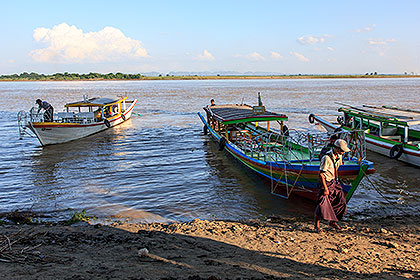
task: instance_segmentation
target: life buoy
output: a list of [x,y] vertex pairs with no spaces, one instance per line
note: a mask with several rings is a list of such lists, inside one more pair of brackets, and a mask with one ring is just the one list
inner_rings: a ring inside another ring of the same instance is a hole
[[106,119],[105,118],[104,123],[109,129],[111,126],[110,122]]
[[121,118],[125,121],[126,120],[126,116],[123,114],[121,114]]
[[289,136],[289,130],[287,126],[285,125],[283,125],[282,131],[283,135],[288,136]]
[[219,151],[221,151],[225,148],[226,144],[226,139],[223,137],[221,137],[219,141]]
[[208,131],[208,129],[206,125],[203,126],[203,131],[204,135],[207,135]]
[[314,123],[315,119],[315,118],[314,114],[310,114],[308,118],[309,121],[312,125]]
[[396,144],[398,145],[395,145],[391,148],[390,153],[390,158],[395,159],[397,159],[402,155],[403,151],[403,146],[400,144]]

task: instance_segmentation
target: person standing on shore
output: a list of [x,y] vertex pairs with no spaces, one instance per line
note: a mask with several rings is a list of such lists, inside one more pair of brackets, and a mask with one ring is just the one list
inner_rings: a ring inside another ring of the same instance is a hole
[[37,114],[39,114],[40,110],[43,109],[45,110],[44,115],[44,122],[52,122],[53,120],[53,108],[48,102],[44,101],[40,100],[42,99],[37,99],[36,102],[39,106]]
[[346,199],[340,183],[338,180],[338,168],[343,164],[342,159],[343,154],[350,151],[345,140],[341,139],[337,139],[334,143],[333,150],[324,155],[321,160],[318,187],[319,188],[317,204],[315,211],[315,231],[319,233],[323,232],[320,226],[320,219],[330,220],[329,225],[338,230],[342,229],[337,224],[342,218],[346,212]]

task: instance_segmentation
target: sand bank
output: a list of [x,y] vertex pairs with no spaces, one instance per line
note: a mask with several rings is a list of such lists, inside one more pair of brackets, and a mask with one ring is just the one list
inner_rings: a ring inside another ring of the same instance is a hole
[[191,222],[166,224],[161,223],[139,224],[121,222],[110,225],[91,225],[86,223],[69,226],[61,224],[45,225],[0,225],[0,269],[2,279],[276,279],[280,278],[297,279],[401,279],[420,278],[420,216],[403,217],[395,216],[387,218],[342,222],[343,230],[338,232],[324,224],[325,233],[321,234],[314,233],[312,221],[291,219],[273,218],[263,221],[258,220],[236,221],[208,221],[195,219]]

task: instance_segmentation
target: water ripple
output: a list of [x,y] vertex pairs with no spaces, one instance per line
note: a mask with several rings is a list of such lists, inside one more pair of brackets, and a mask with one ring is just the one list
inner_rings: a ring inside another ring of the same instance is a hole
[[[188,81],[106,82],[56,82],[0,83],[0,97],[10,102],[0,104],[0,149],[2,153],[0,164],[0,212],[18,209],[32,209],[59,218],[69,214],[69,208],[79,211],[83,209],[100,217],[106,217],[114,215],[149,221],[188,220],[195,218],[218,219],[254,218],[272,214],[312,216],[313,204],[298,198],[284,200],[270,194],[268,185],[241,165],[225,152],[218,151],[218,146],[202,133],[202,125],[196,114],[214,97],[217,104],[228,103],[239,103],[256,104],[257,92],[262,92],[264,105],[271,110],[288,114],[290,128],[309,130],[308,113],[337,115],[335,101],[359,105],[361,99],[366,104],[381,105],[382,100],[388,100],[388,105],[416,108],[420,86],[420,79],[364,79],[360,80],[303,80]],[[66,102],[80,99],[84,93],[90,96],[115,96],[122,92],[139,100],[131,120],[119,126],[77,141],[60,145],[41,147],[35,138],[26,137],[18,141],[17,112],[31,108],[38,97],[52,103],[58,112]],[[386,214],[394,211],[391,202],[418,210],[420,197],[418,169],[374,154],[369,154],[369,158],[375,162],[376,174],[363,181],[349,205],[349,211],[364,213],[368,215]],[[386,199],[376,193],[378,188]]]

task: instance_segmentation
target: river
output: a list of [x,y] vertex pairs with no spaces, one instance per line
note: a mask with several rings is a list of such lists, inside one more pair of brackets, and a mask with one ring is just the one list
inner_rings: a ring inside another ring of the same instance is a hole
[[[202,132],[202,124],[196,114],[214,98],[217,104],[238,103],[256,104],[259,91],[268,110],[289,115],[288,128],[303,130],[314,130],[307,120],[310,113],[337,115],[338,102],[351,104],[390,105],[419,109],[420,79],[314,79],[238,80],[148,81],[23,82],[0,82],[0,150],[2,154],[0,164],[0,212],[29,209],[53,219],[67,218],[72,212],[86,209],[87,213],[104,220],[113,217],[147,221],[187,221],[195,218],[206,219],[241,219],[258,218],[275,215],[312,217],[313,204],[297,197],[283,199],[270,194],[270,188],[257,176],[242,166],[224,151],[220,152],[214,142]],[[56,112],[61,111],[65,103],[80,100],[85,93],[91,97],[113,97],[124,94],[130,99],[139,99],[131,119],[119,126],[83,139],[64,144],[41,147],[36,138],[28,137],[19,140],[17,121],[17,111],[31,109],[38,97],[52,104]],[[374,162],[376,173],[363,180],[348,206],[349,214],[363,217],[418,212],[420,208],[420,169],[370,152],[367,159]]]

